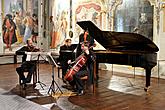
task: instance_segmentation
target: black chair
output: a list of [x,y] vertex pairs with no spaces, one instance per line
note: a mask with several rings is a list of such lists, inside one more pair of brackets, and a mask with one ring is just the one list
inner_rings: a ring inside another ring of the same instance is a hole
[[[33,87],[35,87],[37,82],[37,66],[36,64],[35,70],[32,75],[33,79],[32,83],[33,85]],[[23,83],[23,81],[18,74],[19,79],[18,77],[19,81],[19,85],[24,86]],[[28,68],[26,68],[22,71],[24,71],[24,74],[28,73]],[[24,88],[26,87],[22,87]],[[26,76],[26,75],[25,74],[25,76]]]

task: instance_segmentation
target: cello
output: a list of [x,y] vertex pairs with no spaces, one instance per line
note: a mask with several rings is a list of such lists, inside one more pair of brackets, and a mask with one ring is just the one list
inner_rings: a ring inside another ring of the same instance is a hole
[[[74,64],[70,69],[70,71],[69,69],[64,77],[64,79],[68,81],[72,81],[73,79],[73,75],[75,75],[81,68],[82,67],[84,66],[87,61],[87,56],[85,55],[86,53],[84,50],[83,52],[79,57],[78,56],[74,62]],[[82,44],[81,48],[85,48],[85,46],[86,45]]]
[[77,73],[80,69],[86,62],[87,60],[87,56],[86,58],[85,53],[83,53],[75,60],[75,64],[69,69],[64,77],[65,80],[69,81],[69,82],[73,80],[73,75]]
[[[91,47],[92,49],[92,45],[89,49],[88,46],[89,48],[89,44],[90,43],[86,42],[86,38],[88,34],[86,31],[84,34],[84,41],[81,45],[81,49],[83,50],[82,54],[78,57],[76,59],[74,62],[75,64],[69,69],[64,77],[64,80],[68,81],[72,81],[73,79],[73,75],[75,75],[81,68],[82,67],[84,66],[87,61],[87,56],[84,54],[89,54],[89,50]],[[88,51],[88,52],[86,51],[87,49]]]

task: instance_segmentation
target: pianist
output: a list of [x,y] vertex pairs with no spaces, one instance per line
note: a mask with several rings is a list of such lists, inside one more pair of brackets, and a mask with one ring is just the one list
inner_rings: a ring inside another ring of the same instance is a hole
[[[36,52],[40,50],[34,46],[33,47],[33,43],[31,39],[28,39],[26,43],[28,44],[25,46],[24,46],[18,50],[16,52],[17,55],[23,55],[22,59],[22,63],[21,66],[16,68],[16,70],[19,76],[23,83],[22,82],[23,86],[26,86],[26,83],[30,83],[31,81],[32,74],[36,71],[36,61],[26,61],[27,54],[24,52]],[[25,77],[24,72],[28,72],[27,77]]]
[[59,61],[62,68],[62,78],[64,83],[66,83],[66,80],[65,82],[64,77],[66,73],[69,66],[68,62],[72,62],[74,59],[73,48],[71,43],[71,39],[69,38],[68,37],[65,41],[65,44],[60,47],[60,49],[59,54],[60,52]]

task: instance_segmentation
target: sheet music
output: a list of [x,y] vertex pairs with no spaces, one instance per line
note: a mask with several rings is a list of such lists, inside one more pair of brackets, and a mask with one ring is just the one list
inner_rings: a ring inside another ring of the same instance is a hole
[[25,52],[25,54],[26,54],[29,55],[27,54],[34,55],[47,55],[48,52]]
[[28,55],[27,56],[26,61],[29,61],[38,60],[38,56],[40,55],[44,56],[47,55],[48,52],[26,52],[24,53]]
[[26,61],[31,61],[31,54],[27,54]]
[[54,66],[59,67],[52,56],[51,57],[51,52],[47,52],[47,58],[49,62],[49,63],[53,63],[53,65],[56,65]]
[[48,61],[48,62],[56,66],[57,67],[59,67],[55,61],[51,54],[51,52],[25,52],[25,54],[27,54],[26,62],[27,61],[39,60],[38,59],[41,54],[43,58],[44,55],[47,59]]

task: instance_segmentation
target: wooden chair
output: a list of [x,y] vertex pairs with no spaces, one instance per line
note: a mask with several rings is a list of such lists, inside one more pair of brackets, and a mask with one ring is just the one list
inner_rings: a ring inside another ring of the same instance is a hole
[[[95,80],[97,80],[96,73],[96,62],[94,62],[93,73],[93,81],[92,88],[90,87],[87,88],[90,89],[88,88],[92,89],[92,92],[95,93]],[[88,75],[81,77],[81,79],[84,83],[85,87],[86,90],[88,85],[87,84],[88,79]]]
[[[62,67],[60,63],[59,62],[56,64],[60,65],[57,67],[58,71],[58,78],[60,78],[60,70],[62,70]],[[61,71],[61,73],[62,73],[62,72]]]
[[92,88],[90,87],[88,87],[87,82],[88,78],[87,74],[86,76],[81,77],[81,79],[84,83],[85,87],[85,89],[90,89],[91,92],[91,88],[93,93],[95,92],[95,86],[96,85],[92,84]]

